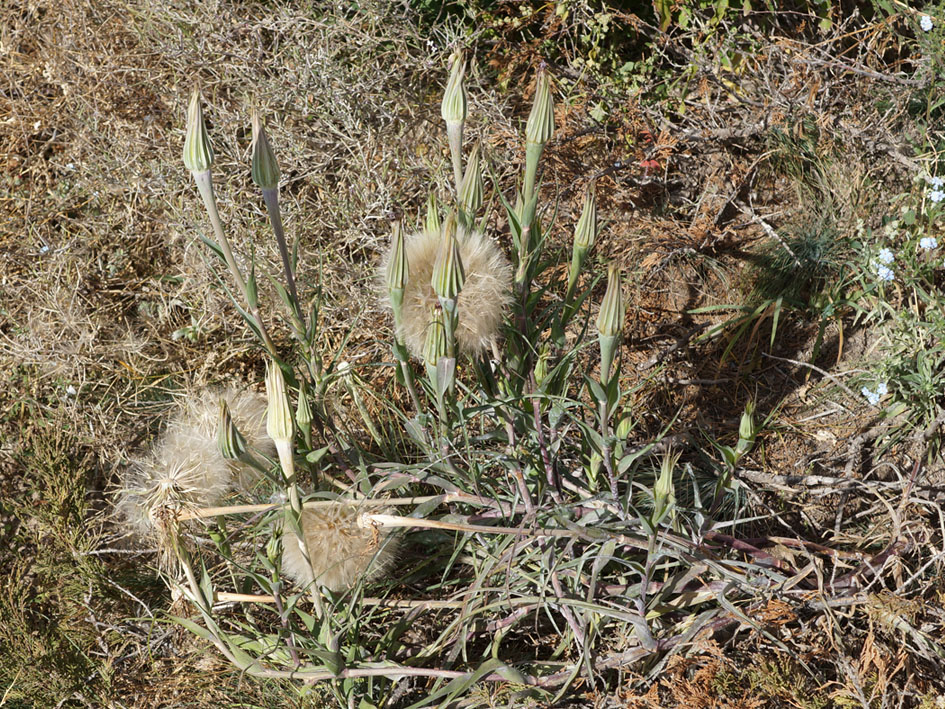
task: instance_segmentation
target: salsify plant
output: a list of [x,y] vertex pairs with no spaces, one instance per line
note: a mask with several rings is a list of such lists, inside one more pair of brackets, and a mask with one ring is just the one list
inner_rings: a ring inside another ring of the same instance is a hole
[[[189,602],[192,613],[174,617],[249,675],[298,681],[303,688],[321,681],[343,706],[425,706],[489,698],[472,689],[484,683],[514,693],[516,703],[561,697],[579,680],[592,687],[608,680],[608,672],[641,661],[650,677],[675,653],[688,651],[697,635],[748,623],[764,592],[805,593],[809,585],[790,565],[769,555],[759,542],[735,539],[733,507],[722,503],[738,486],[735,470],[754,445],[758,430],[749,405],[735,446],[717,445],[722,454],[686,461],[661,438],[635,440],[634,394],[645,384],[621,369],[627,311],[620,267],[611,263],[603,274],[588,269],[599,232],[596,185],[588,183],[574,228],[570,266],[561,271],[546,236],[554,229],[558,205],[541,203],[541,159],[556,131],[552,77],[544,65],[537,70],[534,104],[525,126],[524,174],[519,188],[492,181],[509,233],[489,232],[496,220],[482,213],[489,160],[478,145],[466,153],[466,57],[455,54],[442,104],[453,175],[451,195],[432,195],[415,230],[396,223],[378,274],[392,322],[393,385],[405,388],[409,410],[401,410],[323,344],[317,306],[305,307],[297,288],[295,251],[286,241],[278,198],[279,167],[261,119],[253,116],[253,179],[261,192],[282,260],[282,278],[271,277],[293,340],[280,346],[270,333],[275,312],[261,305],[255,264],[238,262],[217,211],[212,179],[213,156],[197,91],[191,100],[184,156],[210,217],[214,235],[201,237],[237,287],[227,293],[268,357],[266,431],[275,446],[241,504],[176,507],[163,517],[181,533],[165,537],[178,564],[165,572],[168,583]],[[334,415],[328,399],[338,391],[353,399],[371,442]],[[245,437],[232,417],[221,421],[220,450],[230,460],[245,455]],[[195,524],[204,524],[210,544],[186,544]]]

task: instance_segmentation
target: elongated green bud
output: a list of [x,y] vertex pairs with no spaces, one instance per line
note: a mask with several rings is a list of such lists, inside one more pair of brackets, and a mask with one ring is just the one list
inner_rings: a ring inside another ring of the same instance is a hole
[[454,123],[462,123],[467,118],[467,97],[463,81],[466,67],[466,62],[461,52],[456,52],[451,57],[451,67],[448,81],[441,105],[441,114],[443,119],[447,124]]
[[409,267],[406,256],[403,233],[400,223],[398,222],[392,225],[392,245],[386,273],[386,283],[395,321],[395,326],[399,331],[402,315],[404,293],[409,275]]
[[213,161],[213,153],[205,125],[202,109],[200,90],[195,88],[192,94],[188,110],[187,132],[183,150],[183,161],[188,170],[192,172],[204,172],[211,168]]
[[555,128],[554,113],[554,105],[550,85],[550,78],[542,66],[538,72],[536,92],[533,106],[526,125],[526,142],[543,145],[551,139]]
[[254,112],[252,118],[252,178],[254,183],[263,190],[274,189],[278,187],[280,176],[280,170],[263,124],[258,115]]
[[739,433],[739,439],[736,448],[736,453],[738,457],[747,454],[754,446],[758,430],[753,414],[755,409],[754,402],[749,401],[746,406],[740,420]]
[[299,393],[295,415],[295,422],[299,429],[302,433],[307,445],[310,447],[311,426],[313,419],[313,415],[306,385],[304,380],[301,380]]
[[294,481],[294,462],[292,448],[294,433],[292,413],[282,370],[275,362],[270,360],[267,370],[266,381],[266,389],[268,402],[267,415],[267,433],[275,444],[283,472],[287,481]]
[[596,191],[596,185],[592,182],[588,187],[584,199],[582,212],[575,229],[574,238],[574,246],[588,249],[592,247],[595,241],[598,229],[597,218]]
[[441,225],[440,221],[437,201],[434,193],[432,192],[428,195],[425,225],[424,229],[427,234],[439,234],[441,230]]
[[675,509],[675,492],[673,474],[676,465],[681,454],[669,450],[663,457],[660,474],[654,485],[654,506],[652,522],[656,525],[669,513]]
[[[435,371],[440,358],[447,357],[447,341],[442,310],[438,308],[433,308],[427,330],[423,353],[424,361],[428,372]],[[431,380],[435,378],[431,375]]]
[[483,201],[483,183],[480,168],[479,146],[475,145],[468,161],[465,173],[458,197],[459,208],[469,217],[470,227],[474,216],[481,206]]
[[226,401],[221,398],[220,403],[220,418],[218,423],[217,438],[218,447],[225,460],[240,460],[247,450],[247,442],[234,423]]
[[601,354],[601,368],[602,382],[606,383],[610,381],[612,367],[620,340],[625,317],[625,313],[619,272],[614,265],[608,268],[608,285],[597,320],[597,324]]
[[439,247],[434,265],[431,284],[435,293],[441,301],[455,301],[465,283],[465,274],[458,242],[456,238],[456,218],[454,214],[450,214],[444,226]]
[[552,137],[554,130],[554,109],[549,78],[543,66],[539,68],[534,104],[526,125],[526,159],[523,197],[526,204],[531,201],[534,191],[538,165],[544,146]]
[[451,71],[441,106],[441,114],[447,126],[447,132],[454,174],[454,183],[457,195],[461,186],[463,173],[462,164],[462,156],[463,128],[467,113],[467,101],[465,89],[463,82],[466,63],[461,53],[457,52],[452,57]]
[[595,184],[591,182],[585,195],[582,212],[575,228],[572,252],[572,258],[569,272],[567,292],[565,300],[570,301],[578,278],[585,262],[588,254],[594,243],[597,233],[597,213]]

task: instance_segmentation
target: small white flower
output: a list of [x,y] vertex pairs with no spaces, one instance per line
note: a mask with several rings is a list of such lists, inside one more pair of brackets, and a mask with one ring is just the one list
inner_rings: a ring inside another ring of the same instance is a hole
[[923,31],[927,32],[931,31],[933,27],[933,23],[932,18],[928,15],[923,15],[920,19],[920,25]]
[[864,396],[871,405],[876,406],[880,399],[880,395],[876,392],[871,391],[865,385],[861,390],[862,395]]
[[885,396],[888,392],[888,387],[886,382],[881,382],[877,387],[877,393],[881,396]]
[[892,264],[895,259],[894,252],[888,248],[884,248],[880,250],[878,255],[878,259],[881,264],[887,265]]
[[894,271],[888,267],[883,265],[878,265],[877,270],[877,274],[880,280],[887,282],[894,280],[895,276]]
[[931,191],[928,195],[930,200],[935,203],[938,203],[945,200],[945,191],[940,189],[936,189]]
[[927,251],[937,248],[938,244],[936,237],[923,237],[919,243],[920,248]]
[[934,177],[928,177],[927,180],[928,184],[934,189],[941,189],[945,184],[945,178],[936,176]]
[[77,391],[75,387],[74,386],[70,384],[66,389],[66,394],[69,396],[75,396],[77,395]]

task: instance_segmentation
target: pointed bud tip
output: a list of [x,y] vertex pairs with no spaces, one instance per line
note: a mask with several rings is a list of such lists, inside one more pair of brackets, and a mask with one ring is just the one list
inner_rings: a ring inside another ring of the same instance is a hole
[[185,166],[192,172],[203,172],[211,168],[213,161],[213,153],[207,132],[202,109],[202,97],[199,89],[195,88],[191,96],[188,109],[187,131],[182,156]]

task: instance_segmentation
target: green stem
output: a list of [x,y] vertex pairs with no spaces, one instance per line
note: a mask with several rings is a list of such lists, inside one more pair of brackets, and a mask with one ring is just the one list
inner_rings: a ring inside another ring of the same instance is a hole
[[262,193],[266,206],[270,222],[277,241],[282,261],[289,293],[292,299],[296,315],[301,323],[301,330],[304,334],[305,327],[297,293],[294,274],[287,246],[278,198],[278,188],[262,189]]
[[229,242],[225,235],[219,215],[214,194],[210,170],[192,173],[208,213],[218,243],[228,267],[247,306],[257,328],[270,355],[278,359],[276,348],[271,340],[260,316],[258,307],[250,297],[248,287],[237,265]]

